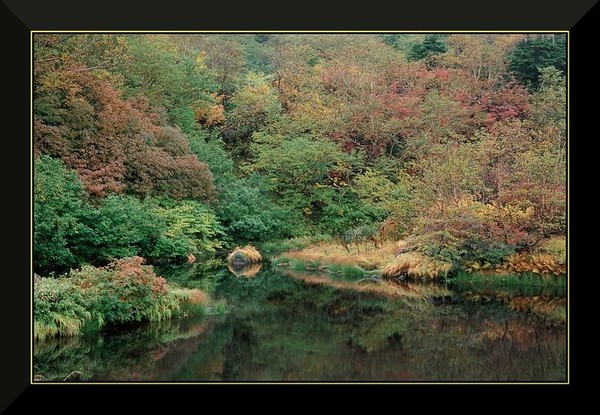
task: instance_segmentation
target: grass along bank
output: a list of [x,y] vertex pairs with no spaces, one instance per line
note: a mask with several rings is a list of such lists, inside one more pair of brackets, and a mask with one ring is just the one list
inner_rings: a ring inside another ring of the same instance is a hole
[[387,241],[377,246],[372,245],[352,246],[347,247],[332,241],[312,243],[300,249],[290,250],[272,259],[273,263],[280,266],[289,266],[297,269],[314,270],[338,274],[349,275],[355,274],[357,277],[359,273],[370,275],[379,272],[385,265],[393,260],[398,249],[397,242]]
[[397,255],[398,251],[407,245],[402,241],[384,241],[376,245],[372,243],[358,245],[344,246],[332,241],[312,243],[303,248],[282,253],[271,261],[276,265],[300,270],[324,272],[348,279],[357,279],[375,275],[387,278],[392,278],[400,274],[405,274],[412,279],[423,279],[432,280],[442,276],[447,276],[452,269],[452,265],[423,255],[417,252],[410,252]]
[[319,241],[280,254],[272,259],[273,265],[301,270],[325,273],[349,279],[358,279],[376,275],[386,279],[399,279],[430,281],[450,281],[463,284],[467,282],[474,284],[496,284],[550,286],[558,284],[566,284],[566,256],[564,250],[556,247],[561,245],[554,237],[549,244],[542,244],[535,251],[515,253],[507,256],[497,263],[470,261],[458,261],[452,262],[423,254],[416,245],[411,247],[406,241],[385,241],[378,244],[366,244],[355,246],[344,246],[333,241]]
[[144,260],[140,257],[131,257],[114,261],[104,267],[85,266],[57,278],[38,278],[34,286],[34,340],[41,340],[52,337],[75,336],[87,331],[98,330],[107,325],[114,325],[146,321],[157,321],[194,314],[204,313],[211,304],[210,298],[202,290],[182,288],[174,284],[168,284],[164,278],[157,276],[151,266],[143,265]]

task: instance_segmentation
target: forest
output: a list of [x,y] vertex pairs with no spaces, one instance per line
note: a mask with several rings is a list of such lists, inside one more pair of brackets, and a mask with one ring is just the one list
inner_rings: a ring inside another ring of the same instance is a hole
[[[502,270],[557,275],[565,274],[567,222],[567,34],[428,33],[330,34],[285,34],[267,33],[117,34],[35,33],[33,37],[33,268],[36,278],[74,273],[84,288],[111,270],[129,275],[128,269],[156,295],[164,282],[141,264],[187,263],[225,253],[237,246],[303,241],[306,248],[314,250],[336,247],[350,256],[392,244],[394,253],[429,259],[439,270]],[[109,309],[98,296],[97,307]],[[126,312],[113,320],[133,318]],[[56,280],[47,292],[56,293]]]

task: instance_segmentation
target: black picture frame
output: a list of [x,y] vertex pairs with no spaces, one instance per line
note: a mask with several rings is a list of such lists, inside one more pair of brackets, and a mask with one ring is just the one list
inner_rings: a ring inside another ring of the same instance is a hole
[[[143,2],[120,2],[109,0],[96,3],[65,1],[2,0],[0,7],[1,25],[5,37],[3,66],[6,86],[10,90],[5,121],[13,134],[5,133],[4,144],[9,146],[5,153],[4,173],[6,220],[12,229],[4,232],[9,249],[5,258],[10,265],[3,279],[6,286],[2,303],[2,323],[8,338],[2,345],[2,392],[0,396],[0,412],[15,413],[52,403],[66,412],[61,402],[66,394],[111,396],[114,386],[102,386],[93,391],[78,385],[35,387],[30,380],[30,281],[24,274],[30,277],[31,217],[31,157],[28,127],[30,123],[30,38],[32,30],[248,30],[340,30],[345,31],[500,30],[504,31],[537,30],[552,31],[569,30],[570,48],[570,71],[569,218],[569,243],[570,273],[573,277],[570,294],[570,353],[571,387],[580,384],[578,368],[584,357],[575,353],[579,296],[578,280],[582,268],[577,260],[583,236],[578,225],[585,220],[579,213],[578,188],[585,180],[576,167],[589,166],[583,160],[581,140],[589,136],[593,108],[586,104],[593,97],[592,66],[586,59],[587,53],[596,53],[589,47],[598,15],[597,0],[562,2],[548,0],[487,2],[479,1],[413,2],[409,4],[365,4],[360,10],[348,5],[326,10],[303,3],[284,5],[266,10],[254,3],[211,5],[181,1],[173,1],[151,6]],[[177,388],[176,395],[211,398],[211,393],[191,391],[187,386]],[[131,398],[154,393],[131,386],[123,392]],[[111,399],[95,396],[92,406],[110,409]]]

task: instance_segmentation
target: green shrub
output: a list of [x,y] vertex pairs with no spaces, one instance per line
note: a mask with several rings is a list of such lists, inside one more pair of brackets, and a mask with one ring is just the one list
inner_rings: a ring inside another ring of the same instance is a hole
[[251,174],[247,178],[235,180],[222,189],[220,203],[217,209],[219,217],[231,239],[238,242],[253,242],[289,236],[292,232],[288,223],[289,216],[284,208],[279,207],[271,202],[267,195],[266,185],[263,178],[257,174]]
[[165,279],[156,275],[151,266],[142,265],[144,260],[140,256],[116,260],[105,267],[99,268],[85,266],[80,270],[71,273],[72,282],[82,288],[88,300],[88,306],[103,316],[106,323],[123,323],[146,320],[151,321],[156,321],[171,317],[172,311],[178,308],[178,301],[169,295]]
[[463,245],[462,249],[464,249],[468,253],[461,258],[466,261],[475,261],[485,263],[489,263],[494,265],[499,264],[506,258],[516,252],[518,247],[515,245],[508,244],[498,241],[485,241],[481,239],[472,238],[466,241]]
[[290,236],[293,232],[287,211],[271,202],[268,193],[269,189],[265,178],[257,173],[250,174],[244,178],[239,178],[235,175],[233,161],[224,148],[223,142],[215,137],[209,137],[205,129],[190,136],[190,147],[200,160],[207,163],[214,176],[214,182],[217,189],[219,201],[215,209],[218,217],[232,243],[245,243]]
[[85,194],[82,184],[75,172],[66,168],[62,161],[46,156],[41,156],[34,161],[34,190],[33,199],[34,203],[33,258],[34,271],[39,273],[46,271],[65,271],[70,267],[78,265],[78,259],[74,249],[74,237],[80,232],[81,226],[79,217],[89,208],[82,202]]
[[359,266],[349,265],[327,264],[328,272],[332,274],[336,274],[345,279],[351,280],[355,280],[365,278],[368,274],[368,272],[360,267]]
[[273,241],[268,241],[259,245],[260,250],[272,254],[284,253],[283,252],[300,250],[310,245],[313,241],[324,242],[331,241],[331,237],[324,235],[317,235],[312,237],[297,237],[288,239]]
[[101,328],[104,324],[119,324],[146,321],[159,321],[179,315],[184,311],[197,313],[203,310],[208,300],[208,296],[200,290],[191,290],[168,286],[165,279],[156,275],[151,266],[143,265],[143,257],[131,257],[115,261],[104,267],[99,268],[88,265],[59,278],[40,278],[34,288],[34,339],[39,340],[56,336],[71,336],[80,334],[85,330]]
[[[176,201],[165,199],[159,201],[149,198],[143,201],[128,195],[109,195],[94,206],[88,202],[88,197],[76,173],[66,168],[62,162],[45,155],[35,159],[34,200],[34,253],[33,257],[34,273],[45,274],[53,271],[61,273],[84,264],[103,265],[113,260],[137,255],[157,260],[185,259],[190,253],[196,255],[206,252],[213,252],[220,247],[224,235],[215,215],[209,208],[196,201]],[[256,206],[259,212],[264,206]]]
[[179,202],[168,200],[162,200],[152,208],[153,213],[165,226],[165,230],[158,239],[149,256],[154,259],[181,259],[186,257],[190,254],[196,255],[208,252],[212,252],[222,247],[221,238],[225,235],[214,213],[207,207],[198,202],[190,200]]
[[56,336],[70,336],[79,334],[85,325],[95,320],[98,326],[102,326],[103,320],[102,315],[94,311],[90,311],[86,306],[87,301],[83,293],[73,282],[71,278],[40,278],[35,285],[34,294],[34,339],[39,340]]
[[164,221],[148,208],[148,204],[144,203],[132,196],[118,195],[109,195],[98,208],[85,211],[80,217],[81,227],[78,235],[74,238],[80,263],[86,262],[98,265],[102,265],[115,259],[139,255],[146,256],[157,242],[165,227]]

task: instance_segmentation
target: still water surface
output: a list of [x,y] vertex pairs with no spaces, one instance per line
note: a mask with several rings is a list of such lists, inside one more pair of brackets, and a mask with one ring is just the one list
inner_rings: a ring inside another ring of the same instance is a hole
[[402,284],[388,285],[367,281],[357,282],[291,271],[264,268],[252,276],[236,276],[224,269],[207,274],[187,271],[186,284],[210,291],[212,297],[224,299],[230,307],[226,314],[188,317],[71,338],[34,343],[34,376],[38,380],[126,381],[420,381],[567,381],[566,299],[564,289],[502,291],[453,289],[437,285]]

